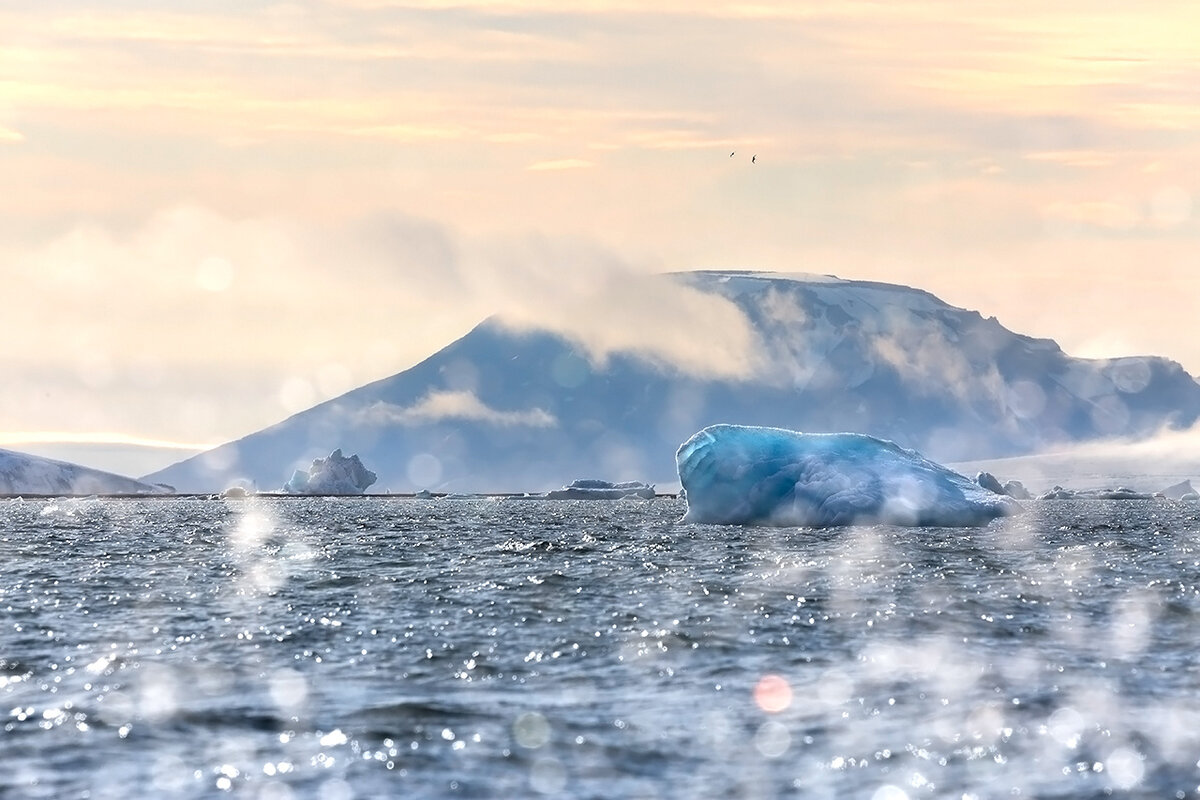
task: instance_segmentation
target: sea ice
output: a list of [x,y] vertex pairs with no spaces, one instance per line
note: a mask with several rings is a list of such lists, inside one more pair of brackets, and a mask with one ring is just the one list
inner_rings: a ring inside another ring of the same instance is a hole
[[675,456],[688,507],[684,522],[792,526],[835,526],[878,522],[910,526],[974,526],[1020,511],[1021,506],[1010,498],[990,492],[969,479],[889,441],[855,433],[807,434],[783,429],[719,424],[702,429],[681,445]]
[[570,499],[613,500],[633,497],[647,499],[654,499],[656,490],[653,485],[635,481],[620,482],[616,483],[598,479],[578,479],[561,489],[547,492],[546,499]]
[[327,458],[314,459],[308,473],[297,469],[283,488],[283,492],[295,494],[345,495],[361,494],[376,481],[376,474],[366,469],[357,455],[346,458],[338,448]]
[[1152,494],[1137,491],[1124,487],[1075,490],[1056,485],[1051,489],[1035,498],[1040,500],[1148,500],[1153,498]]

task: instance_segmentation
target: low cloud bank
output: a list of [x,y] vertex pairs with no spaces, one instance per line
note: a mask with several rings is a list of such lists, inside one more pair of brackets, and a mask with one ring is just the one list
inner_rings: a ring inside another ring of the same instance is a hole
[[[704,376],[735,377],[752,375],[758,344],[752,328],[734,304],[655,275],[653,266],[631,262],[590,242],[532,235],[517,238],[471,237],[429,220],[393,214],[324,230],[279,217],[233,219],[197,206],[172,207],[129,227],[85,223],[35,243],[0,252],[0,281],[24,290],[3,306],[10,334],[0,346],[11,390],[0,403],[0,412],[16,430],[61,430],[69,419],[80,431],[122,430],[161,440],[222,441],[234,438],[348,390],[405,369],[494,315],[516,329],[547,328],[572,340],[597,364],[618,351],[632,351],[655,363]],[[435,413],[438,403],[459,403],[458,413],[474,413],[463,399],[442,399],[408,414]],[[521,424],[547,423],[529,416]]]
[[648,266],[629,263],[614,254],[586,242],[529,237],[486,245],[486,252],[476,254],[462,267],[463,281],[472,296],[491,300],[501,321],[516,329],[548,328],[581,345],[590,359],[599,364],[616,351],[634,353],[649,361],[698,376],[722,378],[749,378],[757,371],[762,345],[751,323],[732,301],[682,284],[668,276],[653,274]]
[[426,424],[446,419],[471,420],[499,426],[523,426],[539,428],[554,427],[559,423],[553,415],[539,408],[524,410],[497,410],[486,405],[473,392],[459,391],[433,391],[413,405],[407,407],[381,402],[372,405],[360,411],[355,418],[356,423],[371,425],[385,425],[389,424],[416,425]]
[[1021,457],[963,462],[952,465],[958,471],[971,475],[979,471],[989,471],[1002,480],[1021,479],[1032,491],[1039,492],[1057,485],[1075,489],[1106,488],[1122,486],[1139,491],[1154,492],[1185,479],[1200,480],[1200,425],[1184,430],[1165,430],[1152,437],[1140,440],[1104,440]]

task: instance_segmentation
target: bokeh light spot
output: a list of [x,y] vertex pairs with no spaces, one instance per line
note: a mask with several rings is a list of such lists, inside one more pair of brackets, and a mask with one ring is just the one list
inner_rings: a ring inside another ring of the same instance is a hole
[[539,758],[532,766],[530,776],[530,784],[533,789],[540,794],[560,796],[566,787],[567,779],[565,767],[558,760],[551,758]]
[[195,280],[197,286],[206,291],[216,293],[228,290],[232,285],[234,277],[234,267],[228,259],[212,256],[201,259],[196,269]]
[[528,712],[519,716],[513,725],[513,731],[514,737],[520,746],[529,749],[538,749],[548,742],[550,734],[550,726],[544,716],[536,712]]
[[769,674],[762,677],[757,683],[754,689],[754,701],[759,708],[768,713],[778,713],[787,709],[791,704],[793,695],[791,687],[785,679],[778,675]]
[[562,353],[555,358],[551,367],[551,373],[554,380],[561,387],[571,389],[582,385],[589,377],[590,369],[585,359],[573,353]]
[[754,744],[756,748],[764,757],[774,759],[783,756],[789,748],[791,743],[791,736],[786,726],[774,721],[768,721],[759,727],[754,738]]
[[316,393],[310,381],[302,377],[294,376],[284,381],[279,390],[278,395],[279,403],[287,413],[295,413],[309,408],[316,402]]
[[1114,785],[1119,789],[1128,790],[1140,783],[1144,775],[1145,766],[1141,755],[1127,747],[1118,747],[1111,752],[1105,761],[1106,771]]
[[1179,186],[1169,185],[1161,188],[1152,195],[1150,203],[1151,216],[1156,224],[1162,227],[1176,227],[1188,221],[1192,215],[1192,198],[1189,191]]
[[421,453],[414,456],[409,462],[407,468],[407,477],[413,485],[422,488],[427,488],[435,486],[442,480],[442,465],[440,459],[429,453]]
[[295,712],[303,706],[308,697],[308,687],[306,679],[298,672],[288,669],[282,669],[273,673],[269,680],[269,693],[277,708],[285,712]]

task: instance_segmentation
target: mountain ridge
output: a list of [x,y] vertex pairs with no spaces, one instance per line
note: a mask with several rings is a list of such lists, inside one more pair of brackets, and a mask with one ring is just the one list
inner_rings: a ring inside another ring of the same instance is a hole
[[736,305],[756,336],[744,376],[709,377],[666,363],[650,353],[615,351],[597,357],[581,343],[549,330],[513,330],[494,317],[407,370],[362,386],[253,434],[149,475],[144,480],[174,484],[182,491],[213,491],[238,480],[266,487],[282,483],[292,471],[339,447],[379,474],[379,488],[394,490],[527,491],[551,489],[580,477],[672,483],[674,448],[702,426],[722,422],[822,431],[856,431],[889,439],[946,462],[1024,454],[1044,447],[1115,436],[1147,436],[1164,427],[1187,427],[1200,418],[1200,385],[1175,362],[1155,356],[1096,359],[1072,359],[1053,341],[1011,332],[993,317],[948,305],[924,289],[821,275],[711,269],[658,277],[717,296]]
[[145,494],[166,492],[165,487],[151,485],[127,477],[77,464],[4,449],[0,449],[0,495],[34,495],[83,496],[97,494]]

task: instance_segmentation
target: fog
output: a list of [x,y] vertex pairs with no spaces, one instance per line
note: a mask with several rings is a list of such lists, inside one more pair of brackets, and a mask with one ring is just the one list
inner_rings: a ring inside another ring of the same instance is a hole
[[[21,288],[0,300],[9,333],[0,343],[9,388],[0,401],[12,445],[31,450],[53,442],[60,457],[88,453],[95,431],[112,431],[103,444],[142,450],[142,439],[181,443],[228,441],[359,386],[406,369],[494,315],[515,329],[546,328],[570,338],[597,364],[619,349],[635,351],[654,362],[706,376],[731,377],[749,375],[757,347],[752,329],[733,304],[666,280],[651,279],[657,265],[632,263],[593,242],[571,238],[469,236],[433,221],[402,215],[385,215],[343,226],[307,227],[281,217],[233,219],[199,207],[179,205],[131,226],[80,224],[42,242],[0,252],[0,281]],[[62,450],[72,440],[78,451]]]
[[1156,492],[1183,480],[1200,481],[1200,425],[1187,430],[1165,431],[1141,441],[1115,439],[1094,442],[1021,457],[963,462],[951,465],[965,474],[972,475],[979,471],[991,472],[1002,481],[1014,479],[1022,481],[1031,491],[1038,493],[1058,485],[1073,489],[1114,488],[1121,486],[1143,492]]

